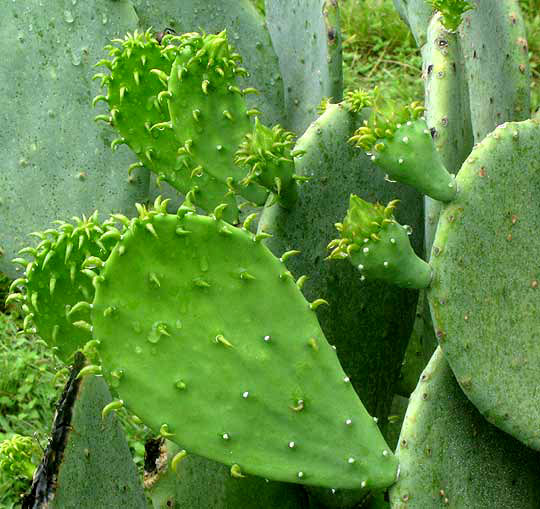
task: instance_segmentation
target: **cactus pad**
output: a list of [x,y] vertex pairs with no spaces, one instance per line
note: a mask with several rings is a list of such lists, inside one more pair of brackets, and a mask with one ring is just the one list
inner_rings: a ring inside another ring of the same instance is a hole
[[443,208],[431,257],[434,278],[428,294],[437,338],[460,384],[469,398],[489,421],[533,448],[540,449],[540,410],[537,405],[536,389],[539,376],[540,354],[538,339],[539,272],[540,240],[538,233],[540,210],[534,205],[540,190],[540,122],[533,120],[504,124],[490,134],[475,148],[458,173],[457,182],[459,191],[456,200]]
[[91,315],[105,376],[113,382],[125,405],[154,430],[167,430],[167,436],[189,451],[229,465],[235,475],[249,473],[275,480],[335,487],[371,489],[392,484],[398,468],[375,423],[360,402],[318,324],[314,309],[324,301],[306,302],[287,268],[260,243],[261,238],[211,217],[193,215],[182,207],[177,215],[166,215],[162,209],[143,213],[130,225],[129,231],[110,256],[98,285]]
[[128,167],[136,158],[126,150],[113,155],[108,147],[114,137],[112,129],[93,124],[91,99],[97,91],[98,84],[92,81],[94,65],[107,41],[137,27],[137,16],[130,2],[102,0],[64,4],[55,0],[20,0],[2,4],[2,28],[0,36],[0,75],[8,78],[0,81],[0,107],[3,117],[0,139],[2,170],[0,174],[0,270],[11,276],[17,276],[10,261],[27,243],[27,232],[46,229],[52,220],[90,214],[97,208],[104,214],[111,212],[127,212],[135,202],[146,200],[149,180],[147,172],[136,172],[129,181],[127,174],[119,169]]
[[382,109],[389,105],[374,108],[370,118],[364,122],[364,126],[360,127],[351,138],[350,142],[370,153],[372,160],[394,180],[399,181],[414,187],[421,192],[435,199],[442,201],[450,201],[455,196],[456,190],[453,178],[448,172],[444,166],[432,140],[430,131],[422,114],[425,108],[418,103],[413,103],[386,115]]
[[69,313],[74,304],[82,300],[91,301],[95,292],[91,280],[96,274],[92,269],[100,266],[107,257],[120,235],[111,221],[100,225],[96,211],[90,218],[73,218],[73,223],[58,221],[57,228],[34,233],[41,240],[36,248],[25,248],[22,253],[30,255],[33,259],[29,261],[24,258],[18,258],[13,261],[25,267],[25,276],[15,280],[11,286],[12,291],[18,290],[8,296],[7,301],[14,300],[21,302],[25,317],[23,327],[27,330],[34,326],[37,332],[55,351],[59,358],[66,361],[73,352],[91,339],[91,332],[87,326],[77,327],[81,319],[83,324],[89,323],[89,306],[80,306],[72,315]]
[[246,185],[253,181],[272,191],[283,206],[291,207],[297,199],[297,185],[294,179],[294,153],[292,149],[294,145],[294,134],[285,130],[278,125],[270,129],[262,124],[256,119],[252,133],[246,134],[244,139],[235,155],[235,163],[248,168],[248,174],[239,184]]
[[258,110],[248,108],[245,96],[256,91],[250,88],[242,89],[238,87],[238,79],[248,74],[246,70],[240,66],[241,56],[235,52],[229,43],[226,32],[206,35],[195,33],[185,34],[180,41],[177,49],[178,55],[173,65],[169,76],[163,76],[168,82],[168,94],[166,98],[170,111],[172,126],[180,145],[178,154],[189,167],[194,175],[208,174],[230,188],[235,189],[247,199],[258,204],[263,204],[268,192],[255,183],[238,186],[239,181],[245,176],[245,171],[234,164],[234,156],[245,135],[252,130],[250,117],[258,114]]
[[127,507],[131,509],[147,509],[147,504],[140,480],[121,426],[114,415],[102,416],[102,408],[111,401],[111,394],[102,377],[90,376],[77,378],[84,363],[84,357],[77,352],[71,375],[58,404],[50,440],[43,459],[36,472],[31,491],[24,499],[23,508],[83,509]]
[[478,412],[462,392],[441,350],[437,349],[430,362],[422,374],[416,388],[411,397],[401,432],[397,454],[400,460],[400,478],[390,491],[391,507],[395,509],[416,508],[487,508],[530,509],[536,507],[540,496],[539,475],[539,454],[488,423]]
[[[190,509],[227,509],[237,507],[244,509],[274,508],[287,509],[308,509],[307,495],[301,485],[271,481],[255,476],[233,477],[226,466],[199,456],[189,454],[176,465],[176,472],[171,464],[162,466],[152,477],[146,476],[146,493],[151,497],[154,509],[180,509],[188,507]],[[164,441],[160,448],[161,458],[166,457],[172,461],[181,448],[170,441]]]
[[[177,152],[180,146],[172,128],[167,103],[163,99],[167,94],[167,80],[163,77],[169,75],[178,50],[177,46],[185,37],[165,36],[159,43],[149,30],[144,33],[128,33],[123,40],[114,40],[119,46],[108,46],[111,60],[101,60],[99,64],[111,70],[109,74],[98,74],[102,79],[102,85],[107,87],[107,94],[95,97],[94,104],[103,101],[109,105],[110,115],[99,115],[96,119],[107,121],[119,131],[121,137],[113,141],[111,146],[114,150],[119,144],[126,143],[137,155],[142,163],[156,174],[158,182],[165,181],[183,194],[194,191],[193,201],[204,210],[210,211],[223,202],[228,203],[227,218],[231,222],[237,219],[234,197],[230,196],[226,197],[228,190],[225,183],[220,183],[207,174],[193,172],[194,166],[187,165],[184,158],[179,158]],[[130,171],[139,165],[135,164],[130,167]]]
[[329,259],[336,259],[348,258],[362,273],[362,281],[367,278],[386,281],[407,288],[424,288],[428,286],[431,280],[431,268],[414,253],[408,237],[408,229],[396,222],[393,212],[398,200],[392,201],[385,207],[378,203],[372,204],[365,201],[355,195],[350,196],[350,205],[343,223],[336,223],[336,227],[341,234],[341,238],[333,240],[327,247],[332,250]]

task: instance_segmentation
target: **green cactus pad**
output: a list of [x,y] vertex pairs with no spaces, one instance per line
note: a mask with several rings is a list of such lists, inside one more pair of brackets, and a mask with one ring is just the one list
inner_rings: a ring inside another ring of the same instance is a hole
[[130,181],[124,170],[137,159],[128,150],[113,154],[108,147],[115,136],[113,130],[93,123],[92,97],[97,94],[99,85],[91,80],[95,72],[94,63],[99,59],[104,45],[111,39],[137,27],[137,16],[129,1],[98,0],[91,2],[59,2],[55,0],[19,0],[15,2],[2,2],[2,25],[0,39],[0,100],[3,121],[0,133],[0,157],[2,164],[0,175],[0,270],[10,276],[17,277],[10,260],[27,244],[27,232],[46,229],[52,220],[90,214],[97,208],[104,214],[111,212],[128,212],[135,201],[145,201],[148,191],[149,179],[147,172],[136,172]]
[[111,401],[111,395],[102,377],[88,376],[77,378],[84,363],[84,358],[80,353],[75,355],[75,362],[69,380],[58,404],[50,440],[43,459],[36,473],[31,491],[24,499],[23,508],[76,509],[117,508],[144,509],[148,507],[140,480],[121,426],[114,413],[102,418],[102,408]]
[[[153,509],[228,509],[232,508],[253,509],[268,508],[291,509],[308,509],[306,491],[299,485],[266,480],[255,476],[233,477],[229,469],[224,465],[199,456],[189,454],[176,464],[176,471],[166,463],[157,468],[155,473],[146,474],[146,492],[152,499]],[[161,458],[166,457],[171,463],[181,450],[179,446],[166,440],[161,447]]]
[[458,28],[462,21],[464,13],[475,8],[473,4],[465,0],[428,0],[427,3],[442,14],[442,24],[448,31],[453,32],[457,31]]
[[540,122],[533,120],[502,124],[474,149],[457,176],[459,192],[456,200],[443,209],[431,257],[434,279],[428,293],[436,335],[460,384],[469,398],[489,421],[533,448],[540,449],[540,409],[536,403],[536,387],[539,376],[540,354],[538,339],[538,325],[540,240],[538,233],[540,210],[534,205],[540,190]]
[[188,164],[194,176],[207,174],[240,193],[247,199],[257,204],[263,204],[268,193],[265,189],[254,183],[239,186],[238,184],[245,176],[245,171],[234,164],[234,156],[245,135],[252,130],[250,117],[258,114],[257,110],[249,110],[244,96],[255,91],[249,88],[241,90],[238,86],[238,78],[247,74],[246,70],[239,65],[241,58],[228,43],[226,31],[218,34],[203,35],[196,33],[186,34],[177,47],[178,56],[172,67],[169,77],[163,76],[168,82],[168,95],[166,99],[169,105],[172,127],[180,144],[178,154],[182,160]]
[[437,349],[430,362],[422,374],[417,387],[411,398],[402,429],[397,454],[400,460],[400,478],[390,491],[391,507],[395,509],[446,508],[486,508],[531,509],[537,507],[540,496],[540,483],[539,454],[488,423],[478,412],[461,390],[441,350]]
[[343,85],[341,48],[341,35],[339,23],[339,10],[337,0],[265,0],[266,21],[279,62],[285,93],[285,110],[289,117],[282,124],[297,133],[302,133],[317,116],[317,107],[324,97],[331,97],[335,101],[342,101]]
[[333,240],[327,247],[332,250],[329,259],[340,259],[349,258],[352,264],[362,272],[361,280],[370,279],[381,280],[392,283],[405,288],[424,288],[428,286],[431,280],[431,268],[414,253],[408,237],[410,232],[403,226],[396,222],[393,213],[397,201],[391,202],[385,207],[380,204],[371,204],[354,195],[350,196],[350,205],[343,223],[336,223],[336,227],[341,234],[341,238]]
[[235,155],[235,164],[249,168],[248,174],[239,184],[248,185],[251,181],[256,182],[272,191],[282,205],[289,208],[293,206],[298,196],[297,185],[294,179],[294,154],[292,150],[294,146],[294,134],[285,130],[278,125],[270,128],[263,125],[256,119],[252,132],[246,135]]
[[[177,152],[181,145],[171,128],[169,110],[162,96],[167,95],[167,81],[162,77],[169,74],[178,49],[174,43],[179,44],[185,37],[167,37],[162,39],[161,45],[149,31],[143,33],[128,33],[123,40],[117,40],[118,46],[108,46],[111,60],[102,60],[99,64],[110,69],[110,74],[102,75],[102,85],[107,87],[107,95],[96,96],[94,104],[102,100],[109,105],[110,112],[108,118],[102,117],[119,131],[121,137],[111,143],[113,149],[124,142],[136,153],[142,164],[156,174],[158,181],[164,181],[185,195],[192,189],[194,204],[209,212],[222,203],[228,203],[227,218],[230,222],[236,221],[238,215],[234,197],[225,195],[229,192],[227,186],[204,172],[193,174],[193,167],[184,163],[183,159],[179,158]],[[132,165],[131,169],[138,165]]]
[[319,326],[314,310],[323,300],[307,303],[284,264],[270,253],[253,234],[213,218],[186,213],[185,207],[176,215],[168,215],[159,210],[141,214],[109,258],[97,288],[92,313],[95,339],[101,342],[99,349],[105,373],[128,408],[154,430],[167,430],[167,436],[189,451],[221,462],[241,472],[281,481],[345,488],[381,488],[394,482],[397,466],[376,425],[359,400]]
[[350,141],[371,154],[372,160],[387,173],[391,179],[413,186],[419,191],[435,199],[446,202],[454,198],[456,191],[455,182],[444,166],[432,140],[430,131],[424,118],[419,117],[425,109],[416,102],[398,111],[386,116],[375,109],[370,119],[365,121],[364,126],[358,129]]
[[[100,266],[110,253],[120,235],[110,220],[100,225],[96,211],[90,218],[73,218],[73,223],[58,221],[57,228],[34,233],[41,240],[36,248],[24,248],[23,253],[32,256],[31,262],[22,257],[13,260],[25,267],[24,276],[15,280],[10,287],[13,292],[7,299],[21,302],[25,317],[24,328],[38,333],[55,351],[59,358],[65,361],[79,348],[91,339],[91,332],[87,325],[90,314],[90,306],[82,307],[70,315],[71,308],[80,301],[92,302],[94,294],[92,279],[96,274],[92,269]],[[100,238],[109,231],[103,240]],[[83,327],[77,327],[82,323]]]
[[287,265],[300,282],[304,282],[303,290],[310,301],[322,295],[331,305],[317,308],[317,315],[328,341],[336,347],[340,361],[369,412],[377,417],[382,428],[386,421],[405,350],[413,324],[418,292],[399,288],[379,281],[361,281],[357,269],[348,263],[325,260],[326,246],[335,233],[334,223],[342,219],[346,212],[351,191],[370,201],[388,201],[397,196],[401,201],[396,213],[399,220],[413,226],[411,241],[418,253],[423,240],[422,229],[421,196],[410,187],[397,183],[390,186],[368,157],[347,143],[348,139],[369,114],[368,110],[358,113],[351,112],[346,104],[329,104],[325,112],[298,140],[296,149],[305,152],[294,159],[297,172],[311,180],[299,187],[298,205],[289,210],[275,204],[266,208],[259,222],[259,231],[274,234],[264,242],[278,256],[294,247],[302,252],[287,261]]
[[[412,326],[418,292],[377,281],[361,281],[360,275],[350,263],[325,260],[326,245],[335,233],[333,223],[342,219],[346,212],[350,193],[354,192],[369,201],[388,201],[397,196],[402,202],[396,213],[399,220],[413,226],[412,243],[419,253],[423,238],[423,217],[421,211],[421,197],[414,189],[398,183],[390,185],[366,155],[354,148],[347,140],[369,115],[368,109],[358,113],[351,111],[348,104],[328,104],[323,115],[311,125],[298,141],[295,149],[305,152],[294,159],[297,174],[310,179],[299,187],[298,205],[289,210],[276,204],[266,207],[259,223],[259,231],[275,234],[263,242],[277,255],[294,248],[302,251],[287,261],[288,267],[299,280],[308,299],[312,300],[322,295],[331,305],[317,308],[317,315],[327,340],[336,347],[339,361],[351,378],[352,384],[370,413],[378,418],[378,424],[384,433],[397,379]],[[335,492],[310,489],[310,499],[318,500],[323,507],[346,507],[345,503],[354,501],[356,505],[365,498],[365,492],[339,490]]]

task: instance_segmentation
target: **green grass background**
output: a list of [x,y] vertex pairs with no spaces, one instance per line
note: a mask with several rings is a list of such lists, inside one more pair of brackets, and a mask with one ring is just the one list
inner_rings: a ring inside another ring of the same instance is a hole
[[[421,78],[421,61],[420,54],[408,29],[395,12],[392,0],[340,0],[341,26],[343,34],[344,74],[346,88],[372,88],[376,86],[390,99],[405,102],[423,99],[423,84]],[[34,437],[45,449],[54,413],[54,405],[66,378],[66,372],[62,365],[39,338],[34,336],[16,335],[22,325],[15,309],[5,310],[2,305],[7,294],[8,280],[0,274],[0,441],[16,433]],[[526,19],[533,81],[532,88],[534,111],[538,109],[540,102],[540,0],[521,0],[521,5]],[[143,442],[149,431],[132,421],[125,412],[120,412],[119,416],[126,430],[135,461],[142,468],[144,449]],[[16,507],[20,493],[28,487],[28,481],[13,479],[0,472],[0,509]],[[252,0],[259,9],[263,12],[263,0]]]

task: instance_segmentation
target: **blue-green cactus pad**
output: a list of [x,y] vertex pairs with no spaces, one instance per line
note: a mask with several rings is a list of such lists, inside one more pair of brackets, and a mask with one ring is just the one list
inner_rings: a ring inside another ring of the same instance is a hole
[[540,223],[540,210],[536,205],[540,189],[540,122],[535,119],[522,122],[503,124],[484,139],[473,151],[457,175],[458,196],[456,200],[443,208],[431,256],[434,278],[428,294],[436,333],[443,350],[463,390],[486,419],[534,449],[540,449],[540,408],[537,403],[537,387],[540,374],[540,329],[539,325],[540,285],[540,238],[538,234]]
[[285,102],[288,118],[284,121],[284,125],[298,134],[302,133],[317,116],[317,106],[324,97],[331,97],[336,101],[341,101],[343,90],[341,47],[341,35],[339,25],[339,12],[337,0],[265,0],[267,25],[278,57],[285,90]]
[[391,507],[395,509],[445,508],[512,509],[531,509],[537,507],[540,496],[540,478],[539,454],[488,423],[479,413],[462,392],[441,350],[437,349],[430,362],[422,374],[415,390],[411,396],[401,433],[397,452],[400,462],[400,478],[390,491]]
[[394,482],[397,466],[376,425],[362,405],[319,326],[313,307],[305,300],[284,264],[250,233],[210,217],[184,213],[176,216],[155,212],[140,215],[109,258],[97,288],[92,313],[95,339],[101,342],[99,349],[105,374],[129,409],[156,431],[165,429],[186,450],[239,468],[246,473],[277,480],[339,488],[381,488]]
[[113,154],[108,146],[115,137],[113,131],[94,124],[91,102],[100,85],[91,79],[95,72],[93,65],[101,57],[103,46],[111,39],[137,27],[137,15],[128,1],[97,0],[92,2],[59,2],[55,0],[19,0],[2,3],[0,33],[0,116],[2,127],[0,134],[0,157],[2,164],[0,175],[0,254],[0,271],[15,276],[10,260],[26,245],[28,232],[46,229],[52,220],[90,213],[97,207],[102,213],[128,211],[134,202],[144,200],[148,189],[148,176],[144,173],[135,173],[130,183],[125,169],[137,159],[127,150]]

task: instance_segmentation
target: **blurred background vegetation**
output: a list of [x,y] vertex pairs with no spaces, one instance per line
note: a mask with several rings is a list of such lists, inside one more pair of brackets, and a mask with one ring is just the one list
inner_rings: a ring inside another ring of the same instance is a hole
[[[421,78],[421,60],[420,53],[407,27],[401,20],[394,9],[392,0],[340,0],[341,26],[343,37],[344,73],[346,88],[372,88],[376,85],[388,98],[401,102],[423,99],[423,84]],[[0,273],[0,441],[17,433],[33,437],[45,449],[53,417],[56,401],[66,380],[66,370],[38,337],[16,334],[21,328],[21,322],[15,309],[5,309],[3,304],[8,291],[9,281]],[[520,0],[527,26],[533,82],[532,87],[534,111],[538,109],[540,102],[540,0]],[[122,410],[118,415],[126,430],[133,455],[138,467],[142,469],[144,450],[144,440],[149,434],[146,428],[133,422]],[[15,480],[0,471],[0,507],[8,509],[15,506],[21,493],[28,485],[28,481]],[[252,0],[260,11],[264,13],[263,0]]]

